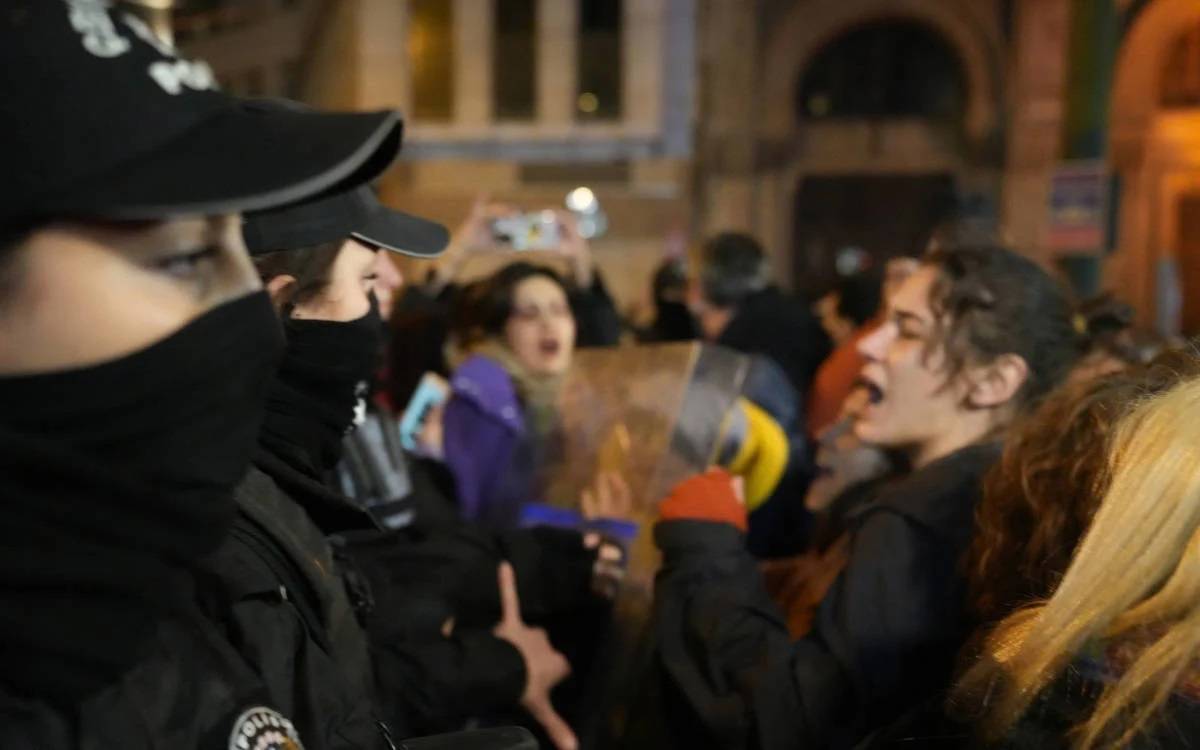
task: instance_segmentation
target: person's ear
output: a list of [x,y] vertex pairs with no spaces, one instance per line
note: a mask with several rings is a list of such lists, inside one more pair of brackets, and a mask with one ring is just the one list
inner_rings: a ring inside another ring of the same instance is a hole
[[281,274],[270,279],[265,283],[265,288],[272,301],[273,304],[277,311],[282,309],[288,300],[297,283],[296,277],[285,274]]
[[967,394],[967,402],[971,407],[985,409],[998,408],[1011,402],[1029,377],[1029,367],[1023,357],[1015,354],[1004,354],[988,365],[973,369],[969,376],[969,386]]

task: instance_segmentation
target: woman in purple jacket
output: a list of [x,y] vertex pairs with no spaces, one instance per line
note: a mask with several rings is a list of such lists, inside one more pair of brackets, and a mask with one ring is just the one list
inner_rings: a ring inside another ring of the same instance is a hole
[[559,427],[556,402],[575,348],[576,325],[565,284],[553,270],[527,263],[515,263],[504,268],[482,284],[464,294],[464,322],[457,331],[458,345],[467,355],[450,378],[452,392],[443,416],[443,454],[454,478],[463,517],[495,526],[511,526],[517,522],[523,502],[537,499],[536,474],[557,442],[553,437]]

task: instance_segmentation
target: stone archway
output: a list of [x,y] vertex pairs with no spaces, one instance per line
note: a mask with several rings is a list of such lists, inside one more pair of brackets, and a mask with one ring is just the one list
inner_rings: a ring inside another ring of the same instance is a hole
[[969,95],[965,122],[967,134],[973,138],[983,138],[997,125],[1002,47],[999,32],[978,14],[976,5],[955,0],[842,0],[835,3],[807,0],[797,3],[769,39],[763,66],[762,108],[759,135],[769,140],[787,137],[795,131],[794,92],[809,63],[824,45],[853,26],[876,20],[912,20],[924,23],[943,35],[961,59],[968,83]]
[[[777,271],[786,278],[794,276],[794,223],[798,188],[804,175],[820,174],[828,168],[846,169],[846,161],[840,158],[837,165],[816,164],[791,152],[791,146],[803,132],[795,109],[796,91],[812,60],[831,42],[856,27],[875,22],[915,21],[929,28],[943,38],[959,59],[966,83],[967,95],[962,131],[971,147],[983,144],[999,127],[1004,45],[999,24],[986,3],[965,3],[960,0],[844,0],[834,3],[817,0],[799,0],[770,33],[762,63],[755,129],[760,146],[781,157],[760,161],[756,223],[773,253]],[[903,148],[896,159],[861,159],[861,164],[851,165],[848,171],[863,174],[915,175],[953,174],[977,184],[991,180],[986,174],[976,174],[961,156],[936,147],[917,123],[899,123],[886,134],[916,148]]]
[[[1200,4],[1192,0],[1154,0],[1141,10],[1122,41],[1116,65],[1110,119],[1110,162],[1122,181],[1119,209],[1120,225],[1117,252],[1108,264],[1108,282],[1138,309],[1145,324],[1155,320],[1163,290],[1158,287],[1158,267],[1163,260],[1176,259],[1183,242],[1181,234],[1180,202],[1195,191],[1200,179],[1200,110],[1165,112],[1160,106],[1163,70],[1174,42],[1188,29],[1200,24]],[[1200,258],[1190,258],[1191,263],[1200,263]]]
[[1114,159],[1119,159],[1126,155],[1124,151],[1131,143],[1141,139],[1157,114],[1162,72],[1172,43],[1186,29],[1200,22],[1200,4],[1190,0],[1155,0],[1142,9],[1123,39],[1118,55],[1113,87],[1113,105],[1110,120],[1111,141]]

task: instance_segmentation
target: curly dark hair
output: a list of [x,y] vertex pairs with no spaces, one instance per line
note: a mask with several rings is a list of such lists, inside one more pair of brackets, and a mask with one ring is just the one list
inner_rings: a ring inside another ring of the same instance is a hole
[[1150,363],[1116,374],[1063,386],[1011,430],[1002,456],[985,477],[983,499],[976,513],[976,534],[967,558],[969,600],[974,614],[982,624],[996,622],[1024,604],[1050,597],[1068,566],[1076,548],[1109,484],[1108,450],[1110,432],[1122,415],[1142,400],[1165,391],[1183,379],[1200,376],[1200,360],[1195,349],[1167,351]]
[[1034,405],[1043,395],[1063,381],[1087,346],[1086,338],[1077,331],[1071,298],[1063,285],[1028,258],[998,245],[975,245],[932,250],[922,261],[939,272],[931,292],[930,303],[940,328],[935,340],[945,348],[947,382],[969,366],[988,363],[1008,353],[1020,356],[1028,366],[1028,375],[1014,399],[1018,413]]
[[1108,291],[1082,302],[1078,310],[1078,320],[1086,325],[1091,346],[1085,357],[1093,360],[1106,357],[1126,365],[1145,364],[1166,347],[1166,339],[1153,331],[1135,329],[1135,311],[1130,305],[1122,301]]

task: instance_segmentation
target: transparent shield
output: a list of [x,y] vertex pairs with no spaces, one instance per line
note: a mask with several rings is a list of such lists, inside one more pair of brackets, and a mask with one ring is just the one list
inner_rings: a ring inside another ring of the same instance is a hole
[[591,707],[576,728],[585,748],[614,747],[623,733],[627,702],[637,694],[637,686],[645,672],[646,630],[653,598],[652,583],[660,561],[651,536],[657,503],[678,483],[714,464],[729,413],[741,392],[749,365],[749,358],[726,349],[695,343],[651,346],[579,351],[561,396],[561,440],[547,455],[541,479],[545,502],[576,509],[581,493],[603,471],[620,472],[632,491],[638,534],[630,547],[628,576],[614,607],[614,623],[595,663],[605,666],[587,679],[585,704]]
[[726,418],[742,388],[749,359],[730,350],[696,343],[585,350],[578,352],[561,395],[556,445],[547,448],[539,478],[541,498],[559,507],[577,507],[582,491],[593,483],[598,472],[618,472],[630,487],[639,514],[653,511],[653,504],[682,479],[704,470],[713,463]]

